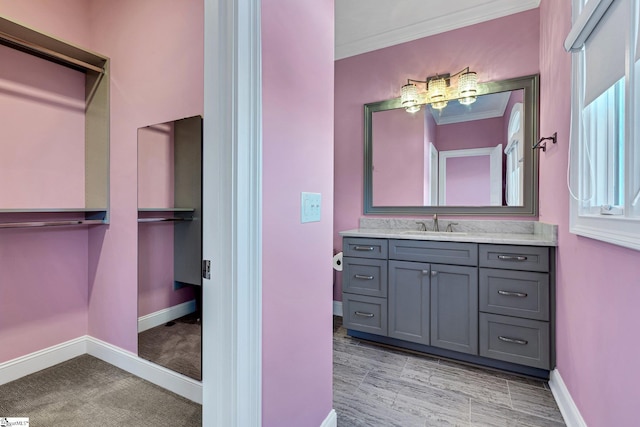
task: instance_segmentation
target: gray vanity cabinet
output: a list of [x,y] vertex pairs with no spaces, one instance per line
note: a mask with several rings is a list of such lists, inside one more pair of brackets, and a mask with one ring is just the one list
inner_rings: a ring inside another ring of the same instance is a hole
[[471,354],[478,354],[478,269],[473,267],[431,264],[431,331],[430,346]]
[[550,248],[544,247],[533,247],[481,244],[479,253],[480,273],[480,296],[479,331],[480,355],[485,357],[547,370],[552,368],[552,350],[551,303],[552,293],[550,284],[552,280]]
[[424,263],[389,260],[389,267],[388,325],[389,336],[393,338],[428,345],[430,328],[430,264]]
[[550,247],[423,240],[345,237],[343,241],[344,254],[343,287],[343,323],[352,336],[460,360],[543,377],[554,367],[554,299],[555,249]]
[[387,306],[387,239],[377,239],[345,238],[343,242],[344,249],[343,268],[343,323],[346,328],[379,335],[386,336],[388,323],[387,318],[388,311]]

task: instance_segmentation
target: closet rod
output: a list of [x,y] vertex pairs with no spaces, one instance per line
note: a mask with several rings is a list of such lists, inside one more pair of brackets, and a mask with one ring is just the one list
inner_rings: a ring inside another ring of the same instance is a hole
[[0,223],[0,229],[5,228],[21,228],[40,227],[63,226],[86,225],[99,224],[103,224],[103,220],[61,220],[59,221],[40,221],[22,222]]
[[140,223],[162,222],[171,222],[188,221],[192,221],[192,218],[169,217],[161,217],[163,218],[157,217],[159,218],[139,218],[138,221]]
[[104,73],[104,69],[83,61],[63,54],[36,44],[13,36],[4,32],[0,32],[0,39],[5,41],[13,45],[37,52],[45,56],[49,56],[72,65],[100,73],[100,74]]

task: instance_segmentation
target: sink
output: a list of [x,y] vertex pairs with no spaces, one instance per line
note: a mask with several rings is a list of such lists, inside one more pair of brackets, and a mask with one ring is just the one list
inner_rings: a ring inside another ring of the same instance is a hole
[[400,234],[407,235],[414,235],[418,236],[422,235],[429,236],[463,236],[469,234],[466,232],[457,232],[431,231],[409,230],[401,231]]

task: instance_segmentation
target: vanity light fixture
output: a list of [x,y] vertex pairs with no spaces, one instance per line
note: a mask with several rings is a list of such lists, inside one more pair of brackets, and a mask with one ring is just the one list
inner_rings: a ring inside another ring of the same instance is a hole
[[[421,103],[420,98],[424,98],[425,103],[431,104],[432,108],[440,110],[446,107],[450,99],[457,99],[462,105],[470,105],[476,101],[478,89],[477,74],[473,72],[468,67],[453,75],[446,74],[429,77],[424,81],[408,79],[406,85],[402,86],[401,91],[401,105],[408,112],[413,113],[419,111]],[[425,84],[427,90],[424,94],[420,94],[415,83]],[[452,88],[452,79],[457,78],[456,86]]]

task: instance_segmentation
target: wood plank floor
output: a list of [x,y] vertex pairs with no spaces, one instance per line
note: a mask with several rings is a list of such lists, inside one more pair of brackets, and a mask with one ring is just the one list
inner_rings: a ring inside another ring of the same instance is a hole
[[465,365],[424,355],[392,349],[349,337],[341,324],[341,318],[335,316],[333,341],[334,369],[333,374],[334,408],[338,415],[338,427],[376,427],[475,426],[524,426],[531,427],[543,426],[556,427],[565,425],[546,382]]

